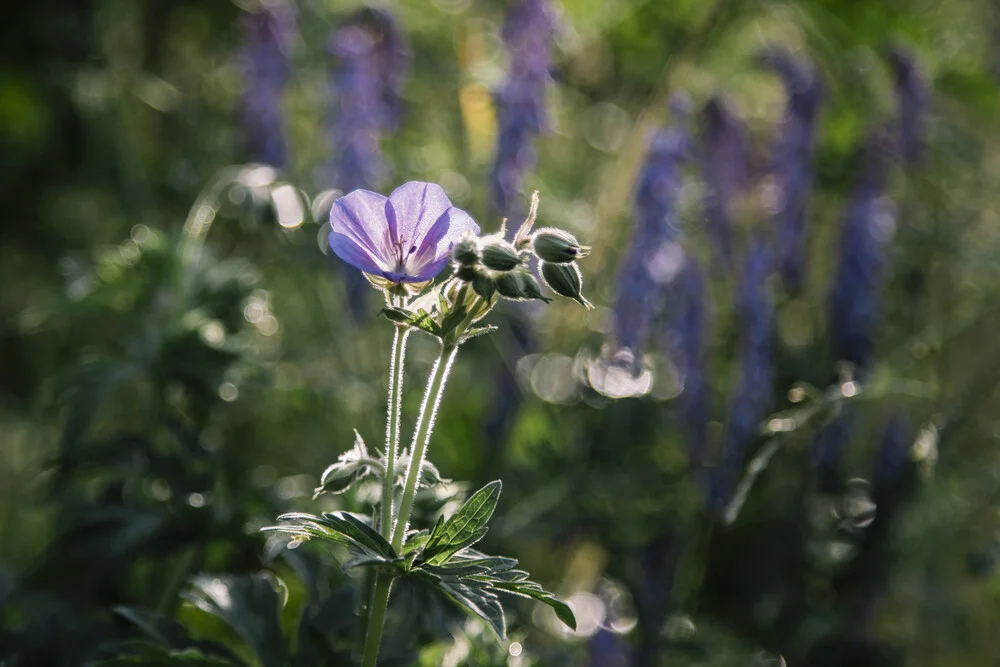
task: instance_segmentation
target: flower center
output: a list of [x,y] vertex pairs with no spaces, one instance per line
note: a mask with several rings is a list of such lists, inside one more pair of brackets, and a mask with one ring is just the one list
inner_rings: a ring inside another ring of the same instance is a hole
[[407,239],[401,239],[395,243],[396,273],[405,274],[406,272],[406,260],[418,250],[417,245],[410,245],[409,250],[405,250],[408,243]]

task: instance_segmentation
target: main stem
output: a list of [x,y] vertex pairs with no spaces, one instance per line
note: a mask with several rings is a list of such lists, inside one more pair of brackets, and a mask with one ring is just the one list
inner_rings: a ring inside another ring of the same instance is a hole
[[363,667],[376,667],[379,648],[392,580],[389,576],[379,573],[376,578],[375,585],[366,634]]
[[[446,345],[442,350],[431,371],[426,391],[414,431],[409,465],[406,476],[404,490],[391,542],[394,549],[398,552],[401,548],[409,520],[415,493],[418,487],[427,447],[432,433],[447,379],[458,349],[458,345]],[[427,419],[427,404],[431,405],[430,415]]]
[[[448,345],[443,347],[431,370],[426,389],[414,429],[410,460],[405,482],[403,496],[393,532],[392,545],[397,552],[401,549],[424,459],[449,372],[457,352],[457,346]],[[379,573],[376,579],[366,633],[363,667],[376,667],[379,648],[392,580],[389,576]],[[398,406],[397,402],[395,436],[398,441]],[[405,339],[395,343],[401,348],[405,343]],[[428,419],[428,405],[431,409]]]
[[409,331],[396,326],[392,345],[385,442],[386,464],[383,489],[381,515],[381,531],[386,540],[390,539],[393,523],[394,484],[395,478],[394,464],[398,454],[402,389],[404,373],[405,349]]

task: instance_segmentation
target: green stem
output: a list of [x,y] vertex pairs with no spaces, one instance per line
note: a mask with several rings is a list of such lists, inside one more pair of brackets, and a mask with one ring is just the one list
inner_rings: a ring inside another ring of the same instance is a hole
[[363,667],[376,667],[381,637],[389,596],[392,581],[390,577],[379,573],[376,579],[374,592],[367,626],[363,663]]
[[[436,417],[449,373],[458,349],[458,345],[445,345],[442,350],[431,371],[426,390],[414,430],[414,435],[411,446],[410,461],[405,480],[404,490],[392,538],[392,546],[397,552],[401,549],[405,535],[427,448],[433,430]],[[427,419],[428,405],[432,406]]]
[[396,325],[392,346],[385,443],[386,461],[386,469],[384,477],[381,518],[381,531],[386,540],[390,538],[392,529],[395,473],[394,466],[398,453],[401,407],[402,388],[404,376],[405,349],[409,332]]

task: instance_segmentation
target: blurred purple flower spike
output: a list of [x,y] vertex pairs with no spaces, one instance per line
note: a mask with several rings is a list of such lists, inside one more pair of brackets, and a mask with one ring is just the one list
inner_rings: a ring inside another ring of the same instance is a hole
[[899,141],[899,147],[901,155],[906,164],[911,167],[917,164],[922,156],[924,143],[924,117],[926,113],[929,90],[927,78],[916,62],[912,54],[898,47],[891,50],[887,58],[893,74],[897,105]]
[[366,8],[353,15],[331,38],[329,49],[334,58],[334,92],[335,104],[332,122],[332,131],[335,157],[331,176],[334,185],[344,191],[374,186],[383,179],[384,171],[379,142],[382,133],[398,126],[402,112],[401,93],[410,58],[409,49],[402,32],[391,15],[383,10]]
[[749,179],[748,170],[748,142],[744,124],[728,107],[722,98],[714,97],[705,105],[702,115],[701,171],[706,188],[704,205],[709,235],[723,266],[728,268],[732,262],[733,219],[742,194],[746,191]]
[[245,86],[241,100],[244,131],[251,159],[278,167],[285,166],[287,155],[282,98],[290,76],[289,58],[293,43],[297,35],[297,20],[294,6],[284,2],[266,2],[257,11],[244,13],[241,17],[243,44],[240,56],[245,78]]
[[890,149],[889,133],[885,130],[878,130],[868,137],[861,149],[861,172],[841,224],[839,256],[830,301],[830,318],[831,336],[837,358],[851,362],[856,368],[856,375],[862,378],[870,366],[874,349],[874,337],[878,314],[885,245],[893,233],[895,212],[892,202],[885,194],[886,170]]
[[749,446],[758,434],[758,427],[771,408],[774,376],[773,342],[774,324],[774,307],[767,283],[773,267],[770,247],[760,238],[753,238],[747,248],[736,307],[739,316],[741,334],[739,350],[740,377],[731,398],[724,447],[720,464],[715,472],[711,502],[714,508],[721,509],[728,503],[740,473]]
[[777,194],[775,220],[777,229],[779,270],[786,288],[793,293],[800,291],[804,278],[806,227],[806,210],[813,182],[813,157],[818,115],[824,95],[824,89],[818,72],[810,65],[779,49],[771,49],[761,53],[760,62],[780,76],[786,90],[787,99],[785,111],[777,132],[772,152],[770,169]]
[[502,214],[512,215],[511,204],[521,193],[523,176],[535,163],[536,157],[532,142],[532,137],[547,130],[546,93],[551,79],[549,71],[551,65],[550,48],[556,31],[557,15],[547,0],[520,0],[510,6],[501,32],[511,58],[508,79],[502,88],[494,94],[499,126],[495,161],[490,180],[494,204]]
[[663,288],[672,282],[683,265],[684,253],[676,239],[679,233],[675,208],[677,195],[681,185],[680,169],[690,156],[691,138],[684,126],[687,113],[687,102],[678,96],[671,101],[673,124],[659,131],[654,137],[637,185],[634,217],[636,224],[627,254],[624,258],[618,282],[618,293],[614,307],[614,329],[619,345],[630,349],[640,357]]
[[431,183],[409,182],[395,189],[388,198],[366,190],[356,190],[334,202],[330,215],[332,231],[329,237],[330,247],[342,260],[366,273],[373,284],[388,289],[417,293],[445,267],[450,258],[451,247],[466,231],[478,235],[481,229],[466,212],[453,206],[441,187]]

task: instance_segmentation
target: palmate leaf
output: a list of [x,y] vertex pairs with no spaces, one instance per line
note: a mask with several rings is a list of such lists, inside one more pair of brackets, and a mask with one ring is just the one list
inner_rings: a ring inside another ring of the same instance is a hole
[[471,496],[461,508],[449,519],[436,525],[423,551],[422,560],[431,565],[443,564],[457,552],[478,542],[487,532],[486,524],[492,516],[498,502],[503,483],[497,480],[488,484]]
[[422,578],[457,604],[486,622],[501,641],[506,636],[506,619],[497,594],[504,593],[536,600],[550,606],[562,622],[575,630],[576,621],[571,609],[540,585],[529,580],[529,573],[516,569],[518,562],[511,558],[490,556],[470,548],[486,534],[486,525],[495,510],[501,490],[501,481],[493,481],[471,496],[461,508],[448,520],[439,519],[433,530],[414,532],[402,549],[407,556],[406,569],[409,573]]

